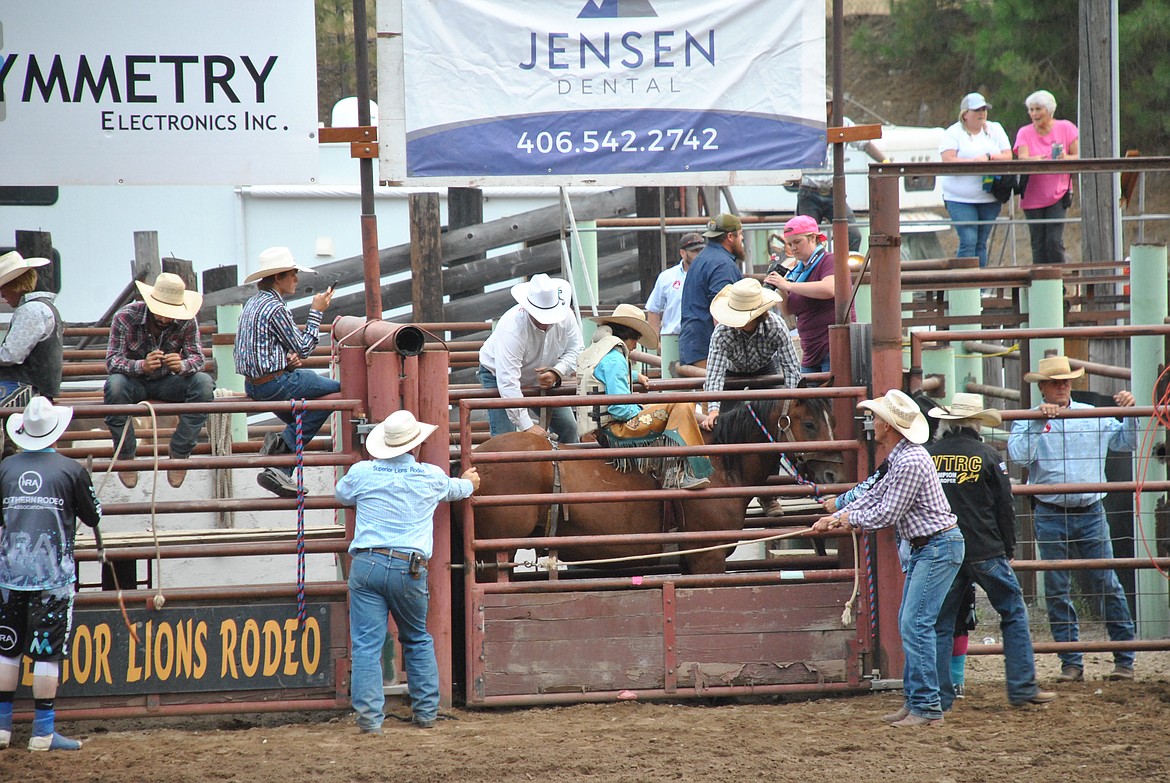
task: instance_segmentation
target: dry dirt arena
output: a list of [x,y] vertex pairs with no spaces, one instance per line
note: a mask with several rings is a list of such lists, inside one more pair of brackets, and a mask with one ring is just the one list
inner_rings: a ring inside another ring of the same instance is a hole
[[[820,699],[721,704],[626,702],[600,705],[485,711],[454,710],[431,731],[388,719],[382,737],[359,735],[349,714],[321,714],[75,723],[60,727],[86,741],[80,753],[27,753],[27,724],[17,726],[13,747],[0,753],[0,783],[168,783],[214,781],[241,783],[299,783],[303,781],[487,782],[538,781],[774,781],[935,783],[1170,781],[1170,653],[1139,653],[1136,683],[1105,682],[1100,677],[1112,667],[1108,655],[1086,655],[1086,683],[1059,686],[1060,699],[1048,707],[1015,709],[1005,702],[1000,658],[970,658],[967,695],[939,728],[896,730],[879,723],[879,716],[900,706],[900,692]],[[1041,680],[1050,688],[1057,669],[1054,655],[1040,658]],[[390,702],[387,710],[407,715],[400,703]]]

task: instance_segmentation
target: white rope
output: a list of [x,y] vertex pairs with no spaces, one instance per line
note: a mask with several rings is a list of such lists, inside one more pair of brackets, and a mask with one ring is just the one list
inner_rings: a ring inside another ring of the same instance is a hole
[[[233,452],[232,429],[232,413],[211,413],[207,421],[207,432],[213,456],[230,456]],[[215,468],[212,471],[212,497],[218,499],[230,499],[235,497],[233,473],[233,469]],[[235,528],[235,513],[230,510],[216,510],[217,527]],[[236,392],[226,389],[217,388],[214,392],[215,398],[232,397],[236,396]]]

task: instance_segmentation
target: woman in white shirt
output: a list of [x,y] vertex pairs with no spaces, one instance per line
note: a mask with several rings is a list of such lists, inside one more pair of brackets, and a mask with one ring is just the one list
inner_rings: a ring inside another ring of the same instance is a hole
[[[988,264],[987,246],[992,227],[1001,210],[1001,204],[990,191],[991,177],[980,174],[940,177],[945,203],[959,238],[958,257],[979,257],[980,268]],[[942,161],[947,163],[966,162],[977,164],[995,160],[1008,160],[1012,158],[1011,144],[1000,123],[987,121],[987,111],[991,106],[980,93],[970,93],[961,100],[959,121],[946,129],[939,150]]]

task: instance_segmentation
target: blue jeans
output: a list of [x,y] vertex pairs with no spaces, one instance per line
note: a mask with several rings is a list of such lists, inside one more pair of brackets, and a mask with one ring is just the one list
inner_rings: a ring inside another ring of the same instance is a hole
[[[1084,559],[1113,559],[1112,543],[1102,504],[1098,502],[1081,511],[1057,511],[1038,504],[1034,511],[1034,523],[1040,557],[1044,560],[1079,558]],[[1089,593],[1083,597],[1093,603],[1100,616],[1104,618],[1109,639],[1115,641],[1132,641],[1135,637],[1135,628],[1125,594],[1113,569],[1082,571],[1089,584]],[[1070,575],[1068,571],[1044,571],[1045,597],[1052,636],[1056,642],[1075,642],[1079,640],[1078,618],[1070,596]],[[1063,666],[1083,667],[1082,652],[1060,652],[1059,656]],[[1135,659],[1134,651],[1120,651],[1113,653],[1116,665],[1133,668]]]
[[408,573],[409,563],[382,554],[367,552],[354,555],[348,582],[351,649],[351,700],[360,730],[369,731],[382,727],[384,696],[382,651],[387,632],[389,615],[394,618],[402,651],[413,715],[416,721],[433,721],[437,717],[439,705],[439,675],[433,640],[426,627],[428,603],[427,569],[423,568],[416,578]]
[[963,536],[957,527],[934,535],[923,547],[913,549],[907,569],[899,615],[899,628],[905,657],[904,682],[905,705],[911,713],[927,719],[941,718],[943,713],[939,690],[938,661],[942,660],[949,666],[954,624],[952,617],[945,631],[947,652],[940,658],[937,626],[943,601],[963,561],[965,548]]
[[[573,408],[569,407],[549,408],[549,430],[557,435],[559,444],[579,443],[576,417]],[[492,437],[511,432],[516,432],[517,428],[508,417],[506,409],[492,409],[488,411],[490,431]],[[480,366],[477,374],[483,389],[498,389],[498,383],[495,374],[485,367]],[[530,414],[536,412],[530,409]]]
[[[188,376],[170,375],[154,380],[117,373],[109,375],[103,389],[105,405],[133,404],[147,400],[159,400],[169,402],[207,402],[213,400],[215,383],[209,375],[201,371]],[[189,413],[180,416],[170,442],[170,458],[188,458],[207,419],[206,413]],[[125,416],[107,416],[105,420],[116,448],[125,428],[126,432],[118,458],[131,459],[135,456],[136,442],[133,423]]]
[[[282,374],[263,384],[254,385],[249,381],[245,381],[245,393],[256,401],[270,401],[312,399],[339,392],[340,386],[338,381],[306,369],[298,369]],[[333,413],[327,410],[304,411],[302,418],[303,441],[306,446]],[[296,433],[295,418],[290,408],[276,411],[275,415],[287,425],[280,435],[291,454],[296,452]],[[293,466],[276,468],[291,476]]]
[[946,200],[945,205],[952,220],[958,223],[954,226],[959,240],[957,257],[978,257],[980,267],[986,267],[988,263],[988,241],[995,222],[1001,212],[1002,204],[997,201],[982,203],[971,203]]
[[830,365],[830,356],[826,356],[820,364],[816,366],[801,366],[800,370],[802,374],[816,373],[821,372],[829,372],[831,368]]
[[1018,703],[1025,702],[1035,696],[1039,689],[1035,674],[1034,658],[1026,606],[1018,580],[1007,558],[1002,556],[983,561],[965,564],[960,575],[954,581],[944,601],[937,625],[938,657],[937,662],[942,710],[950,710],[955,698],[950,668],[954,622],[963,604],[968,578],[982,587],[993,607],[1000,616],[1000,627],[1003,641],[1006,685],[1009,702]]
[[[1066,259],[1063,241],[1064,222],[1057,223],[1028,224],[1033,264],[1050,263],[1064,263]],[[1023,210],[1028,221],[1043,219],[1063,219],[1067,212],[1060,200],[1045,208]]]
[[[810,188],[802,187],[798,189],[797,199],[796,214],[810,216],[819,223],[826,222],[832,223],[834,216],[833,192],[825,194]],[[856,224],[856,220],[853,210],[846,204],[846,218],[848,222],[848,244],[850,253],[860,250],[861,234]]]

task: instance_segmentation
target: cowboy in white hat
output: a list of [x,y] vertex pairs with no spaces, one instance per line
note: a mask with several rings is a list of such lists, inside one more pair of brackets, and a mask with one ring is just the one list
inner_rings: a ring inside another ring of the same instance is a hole
[[[1072,400],[1071,381],[1084,375],[1084,367],[1073,369],[1067,356],[1042,357],[1036,372],[1025,373],[1024,380],[1037,383],[1043,401],[1032,409],[1041,415],[1014,420],[1008,443],[1010,459],[1028,470],[1028,485],[1106,483],[1105,464],[1109,451],[1133,452],[1137,446],[1137,417],[1127,417],[1123,423],[1114,417],[1086,418],[1082,413],[1094,409],[1092,405]],[[1043,492],[1033,496],[1033,518],[1040,557],[1045,560],[1086,559],[1108,559],[1113,557],[1112,539],[1101,501],[1106,496],[1102,490],[1066,493]],[[1088,594],[1100,597],[1108,637],[1115,642],[1135,639],[1135,628],[1123,588],[1112,568],[1080,571],[1089,581]],[[1079,640],[1078,616],[1070,595],[1070,574],[1067,570],[1044,571],[1046,606],[1053,639],[1059,643]],[[1062,670],[1057,682],[1078,682],[1084,680],[1084,660],[1081,651],[1060,651]],[[1105,675],[1106,679],[1133,680],[1135,655],[1131,650],[1114,651],[1114,669]],[[1113,396],[1119,407],[1133,407],[1136,399],[1125,389]]]
[[68,427],[74,411],[69,407],[53,405],[48,399],[37,395],[23,410],[9,417],[5,426],[8,436],[25,451],[0,461],[0,495],[3,499],[3,524],[0,539],[0,678],[0,750],[10,745],[13,728],[13,696],[21,678],[23,657],[31,662],[34,713],[29,751],[78,750],[82,743],[55,732],[55,701],[61,660],[68,658],[76,568],[73,552],[78,520],[96,530],[102,514],[88,473],[78,462],[60,455],[52,448]]
[[55,304],[56,294],[49,291],[37,291],[38,268],[50,264],[47,258],[24,258],[17,250],[0,255],[0,295],[8,305],[14,308],[8,330],[0,346],[0,401],[19,391],[24,390],[23,400],[36,393],[54,399],[60,392],[63,357],[62,339],[63,323]]
[[[572,376],[584,342],[577,322],[571,315],[571,286],[567,281],[537,273],[528,282],[514,285],[510,292],[517,303],[502,316],[480,350],[479,379],[483,388],[497,389],[501,398],[521,398],[525,387],[538,387],[544,391],[560,386],[564,378]],[[514,431],[528,431],[545,437],[549,434],[536,420],[540,415],[526,407],[489,410],[489,423],[492,437]],[[562,443],[575,443],[579,439],[576,420],[571,408],[548,408],[548,427]]]
[[[1001,618],[1007,697],[1012,706],[1053,702],[1057,694],[1038,688],[1027,610],[1022,591],[1010,563],[1014,557],[1015,525],[1011,487],[1001,453],[981,440],[980,428],[1002,425],[1000,411],[985,407],[982,395],[956,391],[950,404],[930,409],[927,414],[941,422],[938,438],[926,447],[932,457],[945,494],[965,540],[964,563],[943,601],[938,624],[950,629],[967,616],[966,598],[973,582],[981,586]],[[959,653],[949,658],[939,655],[938,668],[941,707],[945,713],[952,705],[964,680],[965,645],[960,642]]]
[[[426,627],[428,609],[427,566],[433,547],[434,514],[439,502],[464,500],[479,488],[480,477],[473,467],[456,480],[434,464],[416,461],[412,452],[437,430],[437,425],[418,422],[410,411],[402,410],[392,413],[366,436],[366,449],[374,459],[354,464],[336,486],[336,497],[343,505],[356,506],[354,534],[349,550],[353,560],[350,571],[351,698],[361,733],[381,734],[384,700],[382,654],[388,614],[393,616],[402,648],[414,725],[431,729],[438,716],[440,688],[433,640]],[[447,462],[445,439],[431,457]]]
[[[657,333],[641,309],[631,304],[619,304],[611,315],[590,318],[600,325],[594,335],[593,343],[580,354],[577,367],[578,395],[605,394],[612,395],[631,394],[634,371],[628,358],[639,342],[649,349],[657,348],[659,341]],[[692,404],[675,403],[600,405],[599,421],[595,420],[594,406],[579,406],[577,410],[581,433],[599,430],[599,441],[613,446],[702,446],[703,442]],[[661,477],[663,488],[697,489],[708,484],[712,467],[707,457],[660,458],[653,469]],[[642,459],[621,460],[622,467],[632,469]],[[644,386],[649,386],[646,376],[639,374],[635,379]]]
[[703,368],[706,364],[710,340],[715,326],[709,308],[716,295],[728,285],[742,279],[739,263],[745,256],[743,226],[741,219],[734,214],[721,213],[710,220],[702,236],[708,239],[707,244],[696,257],[687,273],[686,283],[683,287],[680,312],[681,316],[679,339],[679,364]]
[[[288,247],[272,247],[260,252],[258,269],[247,276],[245,282],[256,282],[258,290],[244,305],[239,319],[234,350],[234,361],[237,373],[245,378],[244,391],[250,398],[262,401],[286,401],[294,399],[314,399],[340,391],[339,382],[300,366],[318,344],[322,318],[334,295],[332,286],[314,294],[304,330],[298,328],[284,300],[298,293],[299,273],[313,271],[296,263]],[[274,414],[287,425],[282,432],[268,434],[260,451],[263,456],[295,453],[297,438],[295,420],[287,406]],[[293,464],[263,468],[257,477],[257,483],[266,490],[281,497],[297,497],[298,491],[292,476]],[[304,411],[302,418],[302,443],[308,444],[331,415],[327,410]]]
[[[205,363],[197,318],[203,295],[186,289],[185,281],[178,275],[164,271],[152,285],[135,281],[143,300],[130,303],[117,312],[112,321],[106,356],[107,379],[103,391],[105,405],[125,405],[150,400],[173,402],[208,402],[214,398],[214,380],[204,371]],[[176,460],[190,457],[207,417],[207,413],[187,413],[181,415],[170,441],[169,457]],[[112,415],[105,418],[119,460],[135,459],[137,444],[132,420],[124,415]],[[171,487],[181,487],[187,470],[172,468],[166,472]],[[125,487],[132,488],[137,485],[138,473],[134,470],[122,470],[118,475]]]
[[[777,293],[765,288],[755,278],[745,278],[725,287],[711,303],[710,313],[718,324],[711,338],[708,354],[704,390],[710,392],[723,391],[726,379],[730,377],[754,377],[783,373],[786,388],[795,388],[801,379],[800,364],[787,327],[774,307],[781,301]],[[712,429],[721,409],[720,401],[707,402],[707,415],[700,425],[705,429]]]
[[898,729],[943,724],[938,672],[938,650],[944,647],[939,638],[945,633],[945,649],[950,650],[952,626],[935,631],[941,606],[963,559],[964,543],[929,454],[922,446],[929,434],[929,427],[915,400],[895,388],[879,398],[862,401],[857,407],[872,414],[875,441],[888,453],[886,473],[866,491],[836,513],[820,518],[812,527],[817,532],[857,528],[872,530],[894,525],[900,538],[912,544],[899,616],[899,625],[906,661],[904,688],[905,702],[901,709],[882,718]]

